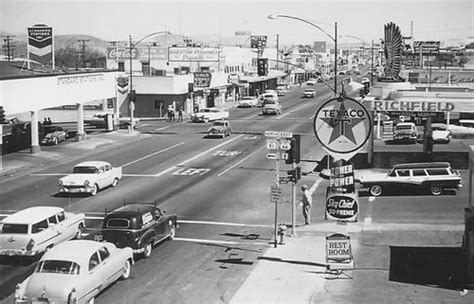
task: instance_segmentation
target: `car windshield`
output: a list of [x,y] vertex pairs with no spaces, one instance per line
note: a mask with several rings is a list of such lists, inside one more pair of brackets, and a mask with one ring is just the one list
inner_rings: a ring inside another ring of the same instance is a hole
[[28,225],[24,224],[12,224],[4,223],[1,228],[1,233],[8,234],[24,234],[28,233]]
[[271,104],[275,104],[277,103],[273,100],[266,100],[265,103],[265,105]]
[[114,218],[108,220],[106,226],[108,228],[129,228],[130,226],[130,221],[126,219],[120,218]]
[[213,126],[225,126],[225,122],[217,121],[213,123]]
[[93,174],[98,173],[98,168],[91,166],[77,166],[73,168],[73,173],[88,174]]
[[243,97],[242,100],[252,100],[255,98],[247,96],[245,97]]
[[80,272],[80,266],[76,263],[71,261],[57,260],[44,260],[39,263],[36,269],[36,272],[41,273],[56,273],[74,275],[78,275]]

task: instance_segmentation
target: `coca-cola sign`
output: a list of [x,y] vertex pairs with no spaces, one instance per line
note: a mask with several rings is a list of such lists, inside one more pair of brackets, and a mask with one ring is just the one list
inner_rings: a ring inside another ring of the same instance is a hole
[[359,210],[357,198],[356,194],[351,193],[342,195],[340,194],[329,193],[327,196],[326,205],[326,218],[335,220],[346,221],[357,221],[358,214]]
[[[116,48],[110,47],[108,48],[107,49],[107,59],[115,59],[113,60],[120,59],[130,59],[130,48]],[[138,52],[136,49],[132,49],[131,56],[132,59],[137,59],[138,57]]]

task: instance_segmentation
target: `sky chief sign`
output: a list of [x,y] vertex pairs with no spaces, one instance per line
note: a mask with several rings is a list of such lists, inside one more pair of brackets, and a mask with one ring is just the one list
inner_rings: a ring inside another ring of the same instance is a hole
[[369,113],[365,107],[354,99],[346,97],[338,97],[329,100],[322,104],[315,114],[313,126],[316,137],[321,144],[324,150],[336,160],[342,159],[348,160],[361,150],[369,138],[372,128],[372,122]]

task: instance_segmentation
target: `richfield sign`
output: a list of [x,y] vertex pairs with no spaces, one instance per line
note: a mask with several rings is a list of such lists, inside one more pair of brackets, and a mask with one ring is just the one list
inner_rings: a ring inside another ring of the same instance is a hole
[[373,102],[373,109],[376,111],[394,111],[433,112],[451,112],[455,110],[455,105],[450,102],[437,102],[433,101],[429,102],[415,101],[398,101],[394,100],[388,101],[379,101],[377,100]]
[[362,104],[351,98],[345,97],[338,97],[326,101],[316,112],[313,125],[315,134],[317,139],[325,150],[336,160],[342,159],[348,160],[359,151],[360,151],[367,141],[371,133],[372,123],[369,112]]

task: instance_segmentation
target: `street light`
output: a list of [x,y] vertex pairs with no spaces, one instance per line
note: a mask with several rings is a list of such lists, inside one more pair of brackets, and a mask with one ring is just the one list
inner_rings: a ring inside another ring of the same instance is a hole
[[286,18],[298,20],[308,24],[316,28],[324,33],[335,43],[334,66],[334,93],[337,94],[337,57],[337,22],[335,22],[335,30],[334,37],[329,34],[323,29],[317,25],[307,20],[297,17],[285,15],[277,14],[271,14],[266,18],[274,20],[278,18]]
[[135,104],[134,106],[135,98],[135,94],[133,94],[133,79],[132,58],[132,50],[136,48],[142,41],[152,36],[160,34],[172,34],[172,32],[168,31],[161,31],[153,33],[152,33],[144,37],[139,40],[134,44],[132,42],[132,37],[133,36],[129,35],[129,53],[130,75],[130,81],[129,100],[130,116],[130,120],[131,130],[133,130],[134,126],[134,116]]

